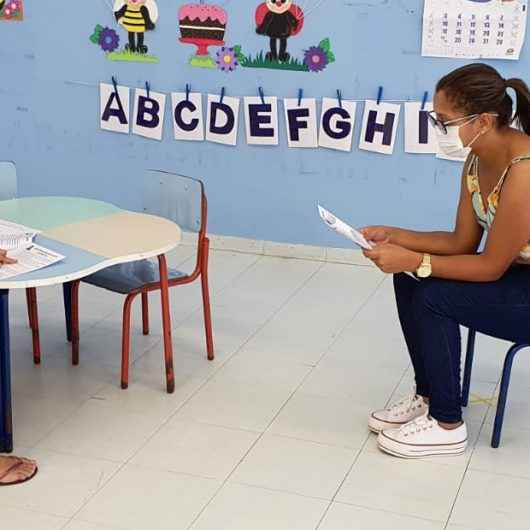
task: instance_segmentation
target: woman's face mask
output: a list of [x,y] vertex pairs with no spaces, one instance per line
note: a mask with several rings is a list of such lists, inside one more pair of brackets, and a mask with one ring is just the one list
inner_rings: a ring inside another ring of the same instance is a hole
[[[467,116],[454,120],[443,123],[438,120],[431,114],[429,114],[435,128],[439,147],[443,154],[452,157],[465,159],[470,154],[472,145],[485,131],[479,132],[466,147],[463,142],[460,136],[460,129],[476,120],[480,115],[476,114]],[[456,122],[461,122],[464,120],[468,120],[458,125],[450,125]],[[497,114],[489,114],[493,116],[497,116]]]

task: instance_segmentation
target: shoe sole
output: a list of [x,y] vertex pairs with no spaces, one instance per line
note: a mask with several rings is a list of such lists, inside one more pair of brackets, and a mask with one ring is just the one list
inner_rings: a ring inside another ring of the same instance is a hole
[[440,450],[436,452],[425,452],[413,454],[404,454],[397,452],[391,450],[380,445],[378,445],[379,449],[384,452],[390,455],[404,459],[419,459],[429,457],[440,457],[459,456],[465,454],[466,448],[457,451],[453,450],[448,450],[446,451]]
[[387,436],[382,432],[377,440],[378,448],[387,453],[404,458],[421,458],[427,456],[443,456],[460,455],[466,452],[467,444],[467,439],[450,444],[443,444],[426,446],[400,443]]

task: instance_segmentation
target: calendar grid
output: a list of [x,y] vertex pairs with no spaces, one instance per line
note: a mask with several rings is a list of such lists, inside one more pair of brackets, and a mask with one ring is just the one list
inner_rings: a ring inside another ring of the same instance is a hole
[[422,55],[434,57],[449,57],[473,59],[519,59],[525,36],[528,5],[528,0],[491,0],[487,2],[478,2],[471,0],[425,0],[423,27]]

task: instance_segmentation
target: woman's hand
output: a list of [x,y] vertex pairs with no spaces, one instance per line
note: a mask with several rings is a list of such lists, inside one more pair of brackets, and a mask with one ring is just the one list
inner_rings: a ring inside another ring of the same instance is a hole
[[7,251],[5,250],[0,249],[0,267],[4,265],[17,263],[15,262],[17,261],[8,257],[7,256]]
[[367,241],[372,242],[377,244],[388,243],[392,243],[392,228],[385,226],[379,226],[370,226],[362,228],[360,231],[363,235]]
[[423,259],[423,255],[421,254],[390,243],[382,243],[377,245],[371,250],[363,250],[364,256],[371,260],[381,270],[386,273],[390,273],[415,272],[419,267]]

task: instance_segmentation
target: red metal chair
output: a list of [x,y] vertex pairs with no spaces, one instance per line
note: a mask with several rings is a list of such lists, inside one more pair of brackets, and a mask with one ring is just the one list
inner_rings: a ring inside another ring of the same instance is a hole
[[[168,282],[170,288],[191,283],[201,278],[207,352],[208,360],[214,360],[214,350],[208,280],[209,242],[207,235],[207,200],[203,183],[199,180],[161,171],[147,171],[143,197],[143,212],[171,219],[178,224],[182,230],[197,233],[197,261],[192,273],[188,274],[172,269],[168,269]],[[127,389],[129,380],[130,326],[132,302],[141,294],[143,331],[144,335],[149,334],[149,319],[148,292],[160,290],[160,276],[159,269],[150,259],[111,267],[83,279],[83,282],[117,293],[126,295],[123,312],[121,388]],[[72,361],[74,365],[79,364],[79,281],[70,283],[65,289],[65,307],[71,306],[71,317]],[[174,392],[174,382],[167,377],[167,388],[169,393]],[[67,327],[69,318],[67,309]]]
[[[33,347],[34,364],[40,364],[41,360],[38,314],[37,305],[37,292],[35,288],[28,288],[26,291],[26,296],[29,324],[32,331]],[[0,201],[15,199],[18,193],[18,181],[15,163],[8,161],[0,161]]]

